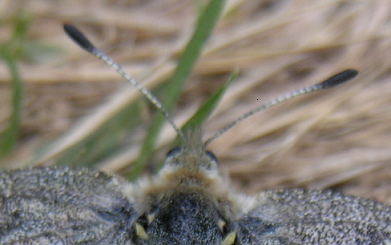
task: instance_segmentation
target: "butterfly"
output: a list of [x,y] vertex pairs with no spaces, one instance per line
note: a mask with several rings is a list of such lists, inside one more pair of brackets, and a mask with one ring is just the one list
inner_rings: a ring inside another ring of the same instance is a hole
[[[202,245],[246,245],[347,244],[391,244],[391,206],[371,200],[345,195],[331,191],[319,191],[298,189],[268,190],[249,196],[235,192],[229,186],[227,181],[219,174],[217,158],[206,149],[210,142],[240,121],[259,111],[296,96],[314,91],[333,87],[354,78],[358,72],[354,70],[346,70],[318,84],[290,93],[247,113],[204,142],[201,129],[194,129],[184,133],[176,127],[164,109],[161,110],[183,141],[180,147],[172,149],[167,155],[164,168],[154,177],[146,177],[134,183],[129,183],[116,176],[89,169],[74,169],[63,167],[49,167],[20,169],[0,172],[0,244],[71,244],[182,245],[187,244]],[[116,63],[92,45],[84,35],[71,25],[64,25],[65,31],[79,46],[98,57],[114,68],[124,77],[128,77]],[[134,80],[128,79],[132,83],[158,107],[162,107],[160,103],[153,95]]]

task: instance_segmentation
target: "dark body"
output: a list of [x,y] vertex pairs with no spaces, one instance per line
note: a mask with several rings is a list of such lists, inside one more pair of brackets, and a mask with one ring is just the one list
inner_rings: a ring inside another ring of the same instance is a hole
[[[172,244],[198,244],[202,241],[207,241],[211,244],[219,244],[223,239],[223,231],[218,228],[218,222],[222,217],[214,206],[211,200],[205,198],[202,194],[195,192],[178,192],[166,198],[160,203],[156,205],[156,217],[152,223],[147,227],[146,231],[151,241],[156,241],[155,244],[167,244],[166,241],[172,241]],[[148,240],[143,243],[148,244]]]

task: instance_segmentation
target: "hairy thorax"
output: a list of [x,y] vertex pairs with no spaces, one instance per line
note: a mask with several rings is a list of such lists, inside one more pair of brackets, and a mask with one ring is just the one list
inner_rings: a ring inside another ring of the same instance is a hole
[[[142,195],[138,197],[138,208],[141,215],[137,221],[138,227],[142,227],[142,234],[139,233],[134,242],[136,244],[220,244],[234,229],[232,225],[235,211],[229,196],[229,192],[219,180],[215,178],[211,179],[200,174],[190,174],[176,173],[163,173],[156,179],[147,184],[145,180],[141,185],[145,188]],[[139,188],[132,188],[139,191]]]

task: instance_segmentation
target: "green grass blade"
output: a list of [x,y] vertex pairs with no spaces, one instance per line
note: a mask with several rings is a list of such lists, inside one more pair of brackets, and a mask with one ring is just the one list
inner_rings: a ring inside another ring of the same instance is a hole
[[0,51],[1,58],[4,60],[11,74],[12,78],[12,113],[9,127],[2,139],[0,147],[0,156],[4,156],[8,154],[12,149],[17,139],[20,126],[21,114],[23,95],[23,83],[17,68],[15,61],[9,53],[3,46]]
[[23,49],[27,40],[26,36],[32,19],[27,15],[22,14],[16,18],[12,36],[9,40],[1,44],[0,49],[0,56],[7,66],[12,78],[12,113],[10,123],[8,128],[1,140],[0,147],[0,156],[4,156],[10,153],[17,139],[21,122],[21,115],[23,96],[23,83],[17,67],[16,62],[23,52]]
[[215,108],[231,83],[236,77],[238,75],[238,71],[233,71],[235,72],[232,72],[228,79],[222,87],[204,103],[192,117],[186,123],[181,129],[185,132],[194,128],[200,127],[207,118],[208,118]]
[[12,36],[9,41],[4,45],[8,47],[7,48],[8,52],[14,60],[21,58],[24,54],[26,48],[29,44],[29,42],[27,38],[27,34],[32,20],[27,14],[21,14],[21,15],[17,17],[15,25]]
[[[191,39],[185,48],[183,53],[179,60],[178,65],[172,77],[168,82],[164,93],[165,97],[162,101],[167,110],[170,111],[177,102],[186,81],[190,75],[193,68],[200,55],[202,48],[210,35],[223,9],[225,1],[221,0],[211,0],[199,16],[196,28]],[[153,152],[156,139],[165,120],[161,113],[158,113],[154,118],[144,142],[138,160],[134,163],[129,179],[132,180],[136,179],[140,174]]]

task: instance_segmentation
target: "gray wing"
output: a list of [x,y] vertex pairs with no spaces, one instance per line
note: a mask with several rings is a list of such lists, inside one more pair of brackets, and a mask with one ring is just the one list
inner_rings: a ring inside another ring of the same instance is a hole
[[86,169],[72,170],[66,168],[48,167],[17,170],[0,172],[0,245],[11,244],[125,244],[131,233],[131,224],[136,217],[131,205],[122,191],[125,184],[114,176]]
[[246,213],[244,213],[238,223],[237,243],[244,245],[254,244],[258,245],[263,244],[344,244],[348,245],[361,244],[391,244],[391,207],[374,201],[340,194],[329,191],[308,191],[297,189],[274,191],[268,191],[260,193],[256,198],[256,204]]

